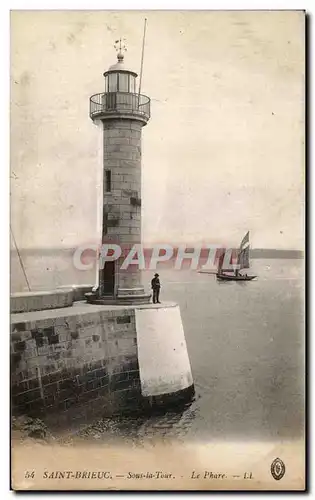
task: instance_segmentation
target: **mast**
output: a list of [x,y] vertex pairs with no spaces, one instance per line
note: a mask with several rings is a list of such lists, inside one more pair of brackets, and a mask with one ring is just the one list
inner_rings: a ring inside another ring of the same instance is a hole
[[10,224],[10,229],[14,245],[15,246],[18,257],[22,270],[27,286],[29,291],[31,291],[30,285],[28,280],[25,268],[23,264],[22,258],[17,245],[13,232],[11,225]]
[[144,24],[144,31],[143,35],[142,52],[141,58],[140,75],[139,83],[138,96],[138,101],[140,102],[141,87],[142,81],[143,68],[144,52],[145,43],[146,27],[147,20],[145,17]]

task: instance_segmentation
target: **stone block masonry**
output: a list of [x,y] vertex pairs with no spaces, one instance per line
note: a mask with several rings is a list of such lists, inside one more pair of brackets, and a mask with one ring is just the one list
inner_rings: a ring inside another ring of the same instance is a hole
[[[104,170],[111,170],[111,192],[107,192],[104,188],[104,206],[111,205],[113,211],[118,214],[121,220],[126,214],[130,220],[130,214],[139,215],[139,208],[130,206],[130,200],[131,196],[141,199],[141,123],[135,122],[131,120],[122,120],[116,119],[109,122],[104,122]],[[107,228],[107,235],[117,235],[116,228]],[[139,230],[141,230],[141,224],[140,217],[137,217]],[[114,193],[119,193],[119,196],[114,196]],[[119,140],[117,137],[116,132],[119,134]],[[106,180],[106,174],[103,179]]]
[[[114,236],[117,243],[134,245],[141,242],[141,131],[143,124],[139,121],[131,119],[115,119],[103,121],[104,167],[104,181],[103,204],[105,212],[115,214],[116,224],[110,224],[109,216],[103,226],[103,241]],[[141,282],[141,276],[139,271],[136,279],[127,272],[121,271],[116,273],[116,287],[119,295],[123,289],[130,289],[135,286],[139,286]],[[108,169],[111,173],[111,182],[110,191],[106,191],[106,173]],[[131,201],[139,199],[140,205]],[[100,273],[100,283],[103,277]]]
[[135,311],[117,310],[106,310],[95,314],[86,313],[75,315],[66,315],[32,321],[13,322],[11,337],[11,361],[12,407],[14,414],[25,413],[33,416],[42,415],[53,410],[65,411],[72,407],[88,405],[90,401],[98,400],[103,410],[104,415],[112,414],[123,409],[127,405],[130,410],[130,399],[137,400],[140,394],[140,382],[137,355],[137,342],[135,324]]
[[104,416],[110,416],[117,413],[150,410],[155,406],[191,401],[193,393],[193,383],[179,309],[176,304],[125,306],[101,306],[78,303],[70,308],[13,314],[11,318],[11,390],[12,410],[15,415],[23,413],[44,418],[56,415],[62,420],[68,416],[84,416],[95,412]]

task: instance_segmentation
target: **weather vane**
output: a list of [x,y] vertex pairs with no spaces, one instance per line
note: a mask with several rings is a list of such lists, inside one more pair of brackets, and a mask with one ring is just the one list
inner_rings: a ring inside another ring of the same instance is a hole
[[126,52],[127,50],[126,46],[125,44],[126,40],[125,38],[121,38],[117,40],[116,39],[114,46],[114,47],[119,54],[122,54],[122,52]]

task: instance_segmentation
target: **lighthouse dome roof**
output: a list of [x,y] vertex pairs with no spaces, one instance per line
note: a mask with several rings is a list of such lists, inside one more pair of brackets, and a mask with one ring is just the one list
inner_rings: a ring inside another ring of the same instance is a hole
[[117,62],[113,65],[111,65],[107,71],[103,74],[106,75],[112,72],[126,72],[131,74],[136,77],[138,75],[135,72],[127,67],[126,66],[124,62],[124,56],[121,52],[117,54]]

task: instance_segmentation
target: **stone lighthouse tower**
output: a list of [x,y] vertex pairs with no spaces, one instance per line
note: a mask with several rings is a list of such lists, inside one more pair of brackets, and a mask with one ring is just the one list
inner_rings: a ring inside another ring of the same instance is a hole
[[[124,266],[126,254],[130,254],[130,250],[141,244],[141,137],[142,129],[150,120],[150,99],[136,91],[137,74],[125,66],[121,39],[118,43],[117,62],[104,73],[105,88],[103,93],[93,95],[90,99],[90,116],[93,121],[101,121],[103,137],[103,176],[102,241],[104,245],[114,244],[123,251],[120,257],[100,259],[99,272],[99,285],[97,291],[84,294],[87,301],[94,304],[99,304],[97,312],[100,318],[106,317],[102,330],[111,359],[117,357],[119,364],[111,379],[114,393],[110,395],[112,404],[129,409],[134,406],[138,409],[190,403],[194,395],[194,385],[179,306],[175,303],[150,304],[150,295],[145,293],[141,281],[141,271],[138,265]],[[106,314],[111,314],[109,324]],[[114,383],[117,377],[117,389]]]
[[103,93],[93,95],[90,99],[90,116],[93,121],[100,120],[103,126],[103,198],[102,221],[102,244],[111,243],[117,244],[122,250],[121,257],[104,261],[100,258],[98,291],[87,299],[91,301],[101,303],[120,303],[131,304],[148,303],[151,296],[144,293],[144,288],[141,283],[141,272],[138,265],[129,265],[125,270],[122,266],[126,256],[134,246],[141,243],[141,139],[142,127],[146,125],[150,117],[150,99],[136,91],[136,84],[137,74],[125,66],[124,55],[125,48],[119,39],[117,47],[117,62],[104,72],[105,88]]

